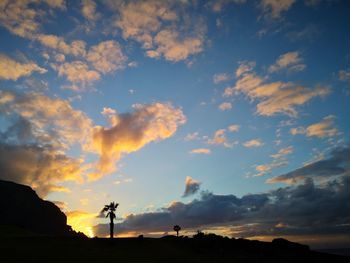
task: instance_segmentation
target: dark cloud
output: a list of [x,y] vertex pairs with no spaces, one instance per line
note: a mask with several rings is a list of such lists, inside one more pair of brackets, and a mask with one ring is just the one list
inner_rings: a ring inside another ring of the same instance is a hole
[[183,197],[187,197],[194,194],[198,192],[200,188],[200,185],[201,183],[193,179],[192,177],[188,176],[186,177],[185,186],[185,190],[183,196]]
[[[157,232],[162,233],[170,230],[173,225],[178,224],[185,230],[192,231],[198,229],[209,230],[224,227],[227,234],[236,237],[273,236],[317,236],[321,240],[334,235],[350,235],[350,178],[349,174],[339,175],[328,181],[320,183],[309,177],[300,184],[279,188],[262,194],[249,194],[239,198],[234,195],[219,195],[208,192],[202,192],[200,198],[187,203],[179,202],[174,202],[167,207],[163,208],[156,212],[129,215],[121,222],[116,225],[118,234],[127,233],[144,234]],[[331,170],[330,163],[337,165],[347,163],[349,152],[347,148],[340,148],[333,151],[331,157],[327,160],[329,164],[324,166],[317,162],[310,167],[328,167],[322,171]],[[96,226],[94,230],[97,235],[108,235],[108,225],[101,224]],[[350,244],[350,238],[344,240]],[[328,173],[319,171],[321,175]]]
[[330,158],[314,162],[291,172],[274,177],[267,180],[268,183],[276,183],[280,182],[287,183],[296,183],[303,180],[307,178],[332,178],[341,175],[348,174],[350,170],[350,145],[346,145],[345,147],[340,147],[333,150],[330,155]]

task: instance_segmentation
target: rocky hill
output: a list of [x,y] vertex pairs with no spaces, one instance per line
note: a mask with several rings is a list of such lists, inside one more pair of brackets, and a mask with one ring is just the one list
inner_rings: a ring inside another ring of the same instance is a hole
[[70,235],[74,233],[68,225],[66,216],[56,205],[51,202],[43,200],[28,186],[18,184],[11,182],[0,180],[0,225],[12,228],[22,229],[28,233],[28,231],[36,234],[51,235]]

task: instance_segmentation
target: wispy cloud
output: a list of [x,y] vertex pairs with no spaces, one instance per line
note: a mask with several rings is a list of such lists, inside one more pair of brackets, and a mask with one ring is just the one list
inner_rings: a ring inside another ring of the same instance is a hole
[[289,72],[294,72],[303,71],[306,67],[306,65],[302,63],[303,59],[301,57],[299,52],[295,51],[296,52],[289,52],[282,55],[276,60],[275,64],[271,65],[269,68],[269,72],[274,73],[272,72],[277,72],[282,70],[286,70]]
[[190,151],[190,153],[195,154],[211,154],[211,150],[207,148],[196,148],[198,149],[194,149]]
[[280,81],[267,83],[267,77],[258,76],[250,67],[248,72],[242,73],[233,87],[229,87],[224,90],[223,97],[229,97],[239,93],[243,93],[253,100],[259,100],[256,107],[258,115],[271,116],[280,113],[286,114],[292,117],[297,117],[298,113],[296,107],[304,104],[315,97],[324,96],[329,93],[329,89],[325,87],[319,87],[312,89],[307,88],[303,86],[297,85],[291,82],[284,82]]
[[218,107],[221,111],[226,111],[232,109],[232,104],[229,102],[225,102],[221,103]]
[[302,134],[304,134],[309,137],[316,137],[321,138],[328,137],[332,137],[338,134],[340,134],[339,133],[338,129],[334,127],[334,122],[336,118],[335,116],[331,115],[324,117],[322,121],[308,126],[306,128],[302,126],[290,129],[290,133],[293,135]]
[[258,147],[262,147],[264,144],[261,139],[253,139],[248,141],[247,141],[243,143],[244,146],[248,148]]

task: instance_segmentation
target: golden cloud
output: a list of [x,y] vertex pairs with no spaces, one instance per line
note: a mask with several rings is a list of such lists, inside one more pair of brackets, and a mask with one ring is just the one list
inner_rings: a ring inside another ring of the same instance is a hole
[[57,66],[58,65],[52,65],[54,69],[58,71],[58,75],[61,76],[66,76],[69,81],[73,83],[73,85],[70,89],[77,90],[82,90],[89,86],[94,82],[100,79],[100,75],[97,71],[89,69],[88,65],[82,61],[74,61],[69,63],[67,62]]
[[20,63],[3,54],[0,54],[0,79],[10,80],[14,80],[15,81],[19,78],[24,76],[28,76],[35,72],[42,74],[46,73],[48,71],[44,68],[40,67],[36,64],[34,62]]
[[91,151],[96,152],[101,156],[96,166],[96,171],[88,175],[91,180],[97,179],[106,174],[116,171],[115,163],[120,159],[122,155],[136,151],[140,149],[147,144],[151,142],[165,139],[171,137],[176,131],[179,125],[185,123],[186,119],[181,109],[175,108],[170,104],[156,103],[148,105],[135,105],[135,112],[124,114],[114,116],[112,127],[108,128],[97,126],[93,129],[92,143],[86,147]]
[[281,55],[274,64],[269,67],[269,72],[275,72],[279,71],[283,69],[288,69],[288,71],[293,72],[301,71],[305,69],[307,65],[300,63],[304,60],[300,57],[300,52],[294,51],[296,52],[289,52]]
[[320,137],[318,138],[331,137],[337,135],[339,132],[337,128],[333,127],[336,117],[332,115],[331,115],[324,117],[322,121],[308,126],[309,127],[299,127],[290,129],[290,133],[293,135],[302,134],[304,134],[309,137]]
[[87,60],[92,63],[95,69],[99,71],[104,74],[112,72],[125,67],[125,63],[127,59],[122,52],[120,45],[115,41],[106,41],[98,43],[100,44],[91,47],[87,55]]
[[270,116],[280,113],[286,114],[292,117],[297,117],[298,113],[296,107],[304,104],[315,97],[321,97],[325,96],[330,92],[328,88],[323,87],[319,87],[312,89],[297,85],[291,82],[283,82],[279,81],[277,82],[265,83],[267,78],[258,76],[254,73],[250,67],[241,71],[238,75],[240,76],[234,87],[229,87],[224,90],[223,96],[228,97],[232,96],[236,93],[243,93],[253,100],[258,99],[259,101],[257,105],[257,113],[261,115]]
[[251,139],[253,140],[246,141],[243,145],[248,148],[256,147],[260,147],[264,145],[264,143],[260,140],[262,139]]
[[207,148],[196,148],[198,149],[194,149],[190,151],[190,153],[197,154],[211,154],[211,150]]

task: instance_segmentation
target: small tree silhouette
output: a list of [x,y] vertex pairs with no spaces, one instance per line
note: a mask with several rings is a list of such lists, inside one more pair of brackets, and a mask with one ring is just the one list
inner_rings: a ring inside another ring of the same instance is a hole
[[104,205],[106,206],[102,209],[101,213],[103,213],[107,212],[106,217],[109,217],[110,219],[110,238],[113,238],[114,227],[114,223],[113,221],[116,217],[115,213],[114,213],[119,204],[117,203],[112,202],[108,205]]
[[178,238],[179,231],[181,230],[181,227],[178,225],[175,225],[173,228],[174,231],[176,231],[177,235]]

